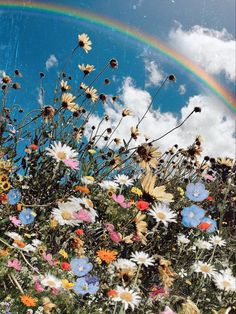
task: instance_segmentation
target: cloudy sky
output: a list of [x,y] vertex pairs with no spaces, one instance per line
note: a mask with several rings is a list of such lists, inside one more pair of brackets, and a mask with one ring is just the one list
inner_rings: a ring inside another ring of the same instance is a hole
[[[71,50],[76,44],[77,33],[87,32],[93,43],[93,50],[88,55],[80,53],[74,57],[68,70],[78,85],[82,77],[77,68],[78,63],[94,64],[97,70],[101,69],[108,60],[115,56],[119,62],[119,68],[115,71],[109,71],[105,74],[112,80],[109,87],[104,88],[102,81],[98,81],[96,87],[102,92],[115,95],[119,93],[120,97],[116,105],[109,102],[94,115],[91,124],[96,123],[104,110],[112,117],[108,126],[115,126],[119,121],[121,111],[128,106],[134,114],[124,120],[123,127],[116,136],[126,137],[130,127],[135,125],[151,101],[151,97],[168,74],[174,73],[177,79],[176,83],[166,85],[160,92],[149,113],[140,126],[143,135],[158,137],[181,122],[195,106],[200,106],[202,110],[201,114],[196,114],[182,127],[158,143],[162,150],[176,143],[183,147],[189,145],[197,135],[201,134],[204,140],[204,154],[235,157],[235,114],[195,76],[188,72],[174,61],[150,46],[132,38],[125,33],[119,33],[114,29],[67,16],[48,14],[42,11],[27,11],[23,9],[14,10],[1,6],[2,3],[11,2],[0,0],[0,69],[10,73],[17,67],[23,72],[22,89],[15,99],[12,95],[11,102],[17,102],[27,111],[38,106],[39,97],[38,92],[38,73],[43,70],[46,75],[45,82],[46,88],[45,101],[50,104],[56,75]],[[44,3],[60,4],[84,10],[117,21],[160,40],[177,52],[187,57],[203,69],[223,86],[235,94],[235,0],[98,0],[70,0],[40,1]],[[31,1],[24,1],[25,6],[29,5]]]

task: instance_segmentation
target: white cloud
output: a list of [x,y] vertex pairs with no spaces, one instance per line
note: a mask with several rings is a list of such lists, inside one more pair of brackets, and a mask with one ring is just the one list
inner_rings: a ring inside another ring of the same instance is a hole
[[44,104],[43,93],[41,89],[39,89],[38,92],[38,99],[37,100],[40,105],[40,107],[43,107]]
[[53,55],[50,55],[46,62],[46,67],[47,71],[53,67],[57,67],[58,65],[58,61],[55,55],[51,54]]
[[146,87],[151,86],[156,86],[160,85],[164,78],[164,76],[163,72],[154,61],[145,60],[145,68],[146,74],[148,78],[147,82],[145,84]]
[[169,34],[169,44],[176,50],[180,52],[198,64],[203,68],[210,74],[217,75],[223,73],[229,80],[234,81],[236,76],[235,53],[236,55],[236,42],[226,29],[219,31],[212,29],[210,29],[196,25],[189,30],[184,30],[180,24],[176,28],[171,30]]
[[[219,100],[212,96],[201,95],[197,95],[190,98],[187,104],[181,110],[179,118],[171,112],[161,113],[159,109],[150,111],[140,125],[140,130],[143,135],[147,135],[154,139],[159,137],[166,132],[175,127],[192,111],[194,107],[198,106],[202,108],[202,113],[196,113],[180,128],[170,134],[157,143],[161,150],[165,150],[175,144],[179,144],[180,147],[186,147],[192,143],[197,135],[201,135],[203,139],[204,154],[215,156],[226,156],[235,157],[235,140],[234,136],[235,124],[235,117]],[[120,98],[121,103],[117,104],[105,104],[104,108],[106,112],[110,117],[109,121],[103,123],[98,134],[101,134],[106,128],[110,127],[114,128],[118,123],[121,117],[122,110],[127,107],[133,111],[133,116],[125,117],[121,125],[115,133],[113,138],[118,137],[127,141],[130,137],[130,127],[135,126],[144,113],[150,103],[151,99],[150,94],[146,91],[136,88],[130,78],[126,78],[123,84],[122,92]],[[87,133],[88,137],[91,125],[98,125],[100,118],[97,116],[92,116],[89,122]],[[132,140],[133,146],[144,142],[144,136],[141,136],[136,142]]]
[[178,91],[180,95],[184,95],[186,92],[186,85],[184,84],[180,84],[182,85],[179,85]]

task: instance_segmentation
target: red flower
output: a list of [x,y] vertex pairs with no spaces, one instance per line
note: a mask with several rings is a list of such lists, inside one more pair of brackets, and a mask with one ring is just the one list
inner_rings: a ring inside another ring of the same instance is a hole
[[37,150],[38,148],[39,147],[35,144],[31,144],[29,147],[33,150]]
[[75,229],[75,233],[78,235],[83,235],[84,233],[85,232],[81,229],[77,229],[76,231]]
[[141,200],[140,200],[136,203],[136,207],[140,210],[143,211],[149,208],[149,203],[145,201]]
[[66,262],[62,262],[61,264],[61,268],[64,270],[71,270],[71,268],[70,264]]
[[207,201],[213,201],[214,200],[212,196],[208,196],[207,199]]
[[2,204],[6,204],[8,200],[8,198],[7,194],[3,194],[5,193],[1,194],[0,195],[0,202],[2,202]]
[[211,224],[206,222],[202,222],[198,225],[198,229],[202,230],[203,231],[208,230],[211,225]]

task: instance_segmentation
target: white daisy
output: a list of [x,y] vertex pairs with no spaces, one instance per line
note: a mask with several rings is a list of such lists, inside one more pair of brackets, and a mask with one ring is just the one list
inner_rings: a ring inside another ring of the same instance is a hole
[[137,269],[137,265],[133,262],[132,261],[127,259],[120,258],[112,264],[118,269],[124,269],[129,268],[133,270]]
[[99,186],[104,190],[108,190],[115,191],[118,189],[118,184],[115,182],[109,180],[105,180],[100,183],[99,182]]
[[15,232],[6,232],[5,234],[9,237],[14,240],[23,241],[24,241],[22,236]]
[[203,249],[207,250],[211,250],[212,249],[212,245],[211,243],[201,239],[198,239],[198,240],[194,242],[195,246],[200,249],[205,250]]
[[118,295],[112,299],[115,301],[122,302],[124,305],[125,311],[127,310],[129,306],[130,306],[133,311],[138,305],[141,300],[141,297],[139,296],[137,292],[128,288],[124,288],[120,286],[119,285],[116,289]]
[[221,238],[222,237],[215,235],[217,236],[211,236],[209,241],[215,246],[219,245],[217,246],[221,247],[226,245],[226,241]]
[[151,210],[150,210],[148,214],[155,218],[157,222],[162,222],[166,227],[168,226],[168,222],[176,222],[176,218],[177,214],[171,211],[167,204],[163,203],[162,203],[158,205],[155,203]]
[[219,273],[215,275],[214,275],[213,279],[215,284],[218,289],[227,291],[228,292],[233,291],[231,292],[235,292],[236,290],[236,278],[229,273],[222,271],[224,272]]
[[78,155],[78,153],[70,147],[64,144],[63,144],[59,141],[58,143],[54,142],[54,144],[51,144],[51,148],[46,148],[47,154],[47,155],[52,157],[58,162],[63,161],[69,159],[75,159]]
[[55,220],[61,225],[69,225],[74,226],[72,225],[77,225],[81,222],[78,220],[74,219],[74,215],[77,209],[74,208],[73,203],[69,202],[65,202],[65,203],[58,202],[58,207],[60,208],[55,208],[52,210],[52,214]]
[[177,237],[177,242],[179,246],[183,244],[187,244],[191,241],[183,234],[179,234]]
[[214,266],[211,266],[213,265],[200,261],[196,261],[198,262],[194,263],[193,267],[194,271],[198,273],[202,273],[205,279],[207,276],[211,277],[215,275],[215,270]]
[[124,185],[128,187],[128,186],[132,186],[134,181],[135,180],[131,179],[127,176],[123,174],[121,175],[117,175],[115,178],[115,182],[121,185]]
[[95,181],[93,177],[91,176],[85,176],[81,178],[81,182],[84,184],[89,185],[93,184]]
[[49,274],[45,275],[41,281],[41,284],[45,287],[55,288],[56,289],[60,289],[61,287],[61,280],[60,280],[53,275]]
[[143,265],[147,267],[153,265],[155,261],[153,257],[151,257],[146,253],[142,251],[140,252],[138,252],[132,253],[131,258],[132,256],[131,260],[135,262],[139,265]]

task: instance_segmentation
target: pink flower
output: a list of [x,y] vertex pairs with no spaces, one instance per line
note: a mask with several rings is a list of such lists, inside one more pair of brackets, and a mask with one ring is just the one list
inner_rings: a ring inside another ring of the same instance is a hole
[[15,216],[9,216],[9,220],[12,222],[15,227],[18,227],[21,223],[21,221]]
[[113,242],[118,243],[121,241],[121,237],[119,233],[115,231],[113,231],[109,232],[109,234],[110,238]]
[[160,314],[176,314],[176,312],[173,312],[167,305],[164,310],[165,311],[160,312]]
[[48,263],[50,266],[54,266],[55,264],[55,263],[52,258],[52,255],[50,254],[46,254],[44,251],[42,254],[43,259],[48,262]]
[[74,170],[78,170],[79,169],[78,165],[79,167],[79,162],[77,160],[71,159],[66,159],[62,161],[64,162],[64,164],[68,166],[70,168]]
[[92,222],[91,216],[89,211],[86,210],[82,208],[80,211],[73,214],[73,218],[76,219],[86,222],[90,222],[88,223]]
[[204,177],[205,179],[211,181],[215,181],[215,178],[212,176],[208,174],[207,173]]
[[12,259],[14,260],[9,260],[7,264],[8,267],[13,268],[18,271],[20,271],[22,267],[21,266],[21,262],[17,259]]
[[37,280],[34,284],[34,289],[38,292],[43,292],[44,290],[44,289],[38,281]]
[[159,286],[154,285],[151,289],[152,291],[149,295],[149,297],[153,298],[154,297],[158,295],[163,296],[168,296],[169,294],[168,290],[166,288]]
[[52,288],[51,291],[53,295],[57,295],[59,291],[58,289],[54,288]]
[[117,203],[123,208],[129,208],[131,206],[130,202],[125,202],[125,199],[123,195],[119,195],[113,194],[112,197],[113,200]]
[[115,230],[115,228],[113,224],[107,223],[106,222],[105,226],[108,232],[111,232]]

